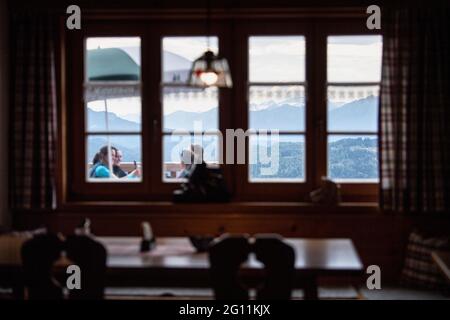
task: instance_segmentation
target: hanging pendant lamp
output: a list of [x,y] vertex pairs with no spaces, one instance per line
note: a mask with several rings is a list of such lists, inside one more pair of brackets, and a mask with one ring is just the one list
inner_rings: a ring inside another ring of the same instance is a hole
[[210,86],[225,87],[229,88],[232,87],[232,82],[227,60],[224,58],[214,54],[209,48],[204,54],[193,62],[189,78],[189,84],[193,86]]
[[207,17],[207,49],[202,56],[193,61],[188,80],[188,84],[191,86],[207,87],[212,86],[228,88],[232,87],[232,81],[227,59],[215,54],[214,54],[210,48],[210,9],[209,2],[208,0]]

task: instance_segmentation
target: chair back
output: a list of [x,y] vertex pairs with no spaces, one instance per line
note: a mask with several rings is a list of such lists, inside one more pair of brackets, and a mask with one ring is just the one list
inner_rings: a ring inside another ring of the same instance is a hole
[[58,300],[63,299],[63,293],[61,287],[52,274],[53,265],[60,257],[63,247],[63,242],[59,239],[57,235],[49,233],[37,235],[25,242],[22,246],[21,251],[24,280],[24,284],[27,289],[28,299],[33,300],[47,300],[45,299]]
[[234,236],[226,235],[215,240],[211,245],[209,249],[210,273],[212,285],[216,299],[221,300],[248,300],[249,296],[248,291],[242,284],[239,279],[239,272],[241,264],[247,260],[250,249],[247,235],[238,235]]
[[247,261],[249,253],[255,253],[256,259],[264,264],[264,277],[257,290],[256,300],[286,300],[291,299],[292,285],[295,267],[295,251],[291,246],[285,243],[280,235],[272,234],[261,234],[255,236],[251,244],[247,235],[225,235],[215,240],[209,248],[210,272],[212,285],[216,299],[221,300],[228,300],[232,299],[249,300],[248,289],[242,283],[239,278],[239,273],[241,264]]
[[96,300],[104,298],[104,293],[106,270],[107,251],[102,244],[88,236],[82,235],[72,235],[66,238],[65,246],[67,258],[71,260],[76,265],[81,269],[81,289],[70,290],[69,295],[69,299],[82,300]]
[[265,278],[263,282],[263,286],[257,291],[257,300],[289,300],[291,296],[293,279],[295,267],[295,251],[291,246],[285,243],[279,235],[256,235],[253,250],[256,255],[257,260],[261,261],[265,266]]

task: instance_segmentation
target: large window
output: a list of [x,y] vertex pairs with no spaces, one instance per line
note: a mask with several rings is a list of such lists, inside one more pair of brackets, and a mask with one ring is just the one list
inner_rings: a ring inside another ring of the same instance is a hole
[[249,120],[248,127],[250,131],[249,148],[249,182],[300,182],[305,180],[305,86],[305,40],[303,36],[251,36],[248,40],[249,53],[248,64],[248,106]]
[[[365,29],[365,21],[356,19],[352,22],[337,19],[341,23],[325,23],[321,20],[303,20],[231,21],[225,17],[212,22],[209,41],[201,20],[180,20],[177,24],[159,21],[87,21],[81,33],[67,33],[66,62],[67,138],[66,159],[68,195],[78,200],[171,200],[173,191],[184,181],[192,159],[200,157],[210,166],[220,166],[235,200],[308,201],[310,192],[320,186],[322,177],[327,177],[340,183],[344,201],[375,201],[378,181],[378,104],[380,84],[382,37]],[[208,49],[228,59],[233,81],[233,88],[193,87],[187,84],[192,62]],[[233,141],[229,141],[228,128],[234,132]],[[237,137],[239,130],[245,137]]]
[[327,168],[328,177],[339,182],[376,182],[378,178],[378,140],[377,136],[378,128],[378,111],[379,83],[381,79],[381,64],[382,40],[381,36],[366,36],[329,36],[327,43],[327,79],[328,83],[327,90],[327,149],[328,153]]
[[[186,86],[192,62],[201,55],[208,47],[208,39],[204,36],[192,36],[190,37],[163,37],[162,42],[162,59],[163,63],[162,74],[162,137],[163,155],[162,174],[164,182],[177,182],[184,180],[185,174],[193,163],[191,155],[195,152],[207,163],[218,163],[220,155],[218,132],[219,128],[219,98],[218,89],[214,87],[200,88]],[[209,47],[213,52],[218,53],[218,37],[209,37]]]
[[91,37],[86,39],[85,46],[85,73],[84,96],[85,105],[86,169],[86,179],[90,182],[141,182],[142,164],[141,93],[141,39],[137,37]]

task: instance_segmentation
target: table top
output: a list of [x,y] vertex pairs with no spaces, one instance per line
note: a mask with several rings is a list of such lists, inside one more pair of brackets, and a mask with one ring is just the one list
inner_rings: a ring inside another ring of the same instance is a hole
[[[167,269],[209,269],[209,264],[207,253],[197,253],[190,243],[189,239],[180,237],[158,238],[155,247],[152,251],[144,253],[139,252],[141,238],[135,237],[100,237],[96,239],[104,244],[108,252],[108,259],[107,264],[109,269],[140,269],[144,268]],[[284,240],[295,248],[296,256],[295,267],[297,271],[324,272],[359,272],[363,271],[363,266],[351,240],[347,239],[308,239],[288,238]],[[247,263],[243,264],[243,269],[259,269],[264,266],[251,254]]]
[[438,266],[441,271],[449,282],[450,282],[450,252],[444,251],[433,251],[431,255],[433,260]]

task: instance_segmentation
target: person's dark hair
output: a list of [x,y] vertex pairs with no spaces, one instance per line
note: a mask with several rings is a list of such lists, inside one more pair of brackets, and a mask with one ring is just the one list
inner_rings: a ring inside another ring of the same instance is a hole
[[[93,159],[93,165],[94,165],[100,162],[104,162],[107,159],[108,155],[108,146],[104,146],[100,148],[99,152],[96,153]],[[115,147],[111,146],[111,150],[113,150],[117,152],[119,150]]]
[[100,155],[98,151],[94,156],[93,160],[92,161],[93,165],[96,165],[99,161],[100,163]]

